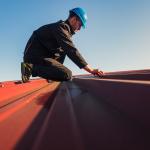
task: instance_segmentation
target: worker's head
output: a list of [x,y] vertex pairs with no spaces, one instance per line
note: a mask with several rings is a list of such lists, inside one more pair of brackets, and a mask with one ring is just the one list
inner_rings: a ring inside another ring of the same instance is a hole
[[86,12],[81,8],[75,8],[69,11],[70,15],[69,13],[69,19],[68,17],[69,22],[72,27],[72,29],[76,32],[81,29],[81,25],[84,29],[86,25],[87,17]]

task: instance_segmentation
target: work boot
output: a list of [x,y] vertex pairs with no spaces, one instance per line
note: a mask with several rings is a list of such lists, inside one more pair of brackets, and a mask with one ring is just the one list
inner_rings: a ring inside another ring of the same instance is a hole
[[26,83],[27,82],[28,82],[32,73],[32,64],[21,62],[21,74],[22,82]]

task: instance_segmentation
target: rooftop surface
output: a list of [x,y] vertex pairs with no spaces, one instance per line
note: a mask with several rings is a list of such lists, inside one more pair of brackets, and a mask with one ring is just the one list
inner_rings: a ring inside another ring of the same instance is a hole
[[20,81],[9,81],[0,83],[0,142],[1,140],[0,150],[48,150],[52,149],[53,150],[101,150],[149,150],[150,148],[149,140],[150,130],[150,70],[136,70],[132,71],[110,72],[105,74],[102,78],[95,77],[88,74],[86,75],[82,75],[74,76],[73,80],[68,82],[49,82],[41,78],[33,80],[27,83],[23,83]]

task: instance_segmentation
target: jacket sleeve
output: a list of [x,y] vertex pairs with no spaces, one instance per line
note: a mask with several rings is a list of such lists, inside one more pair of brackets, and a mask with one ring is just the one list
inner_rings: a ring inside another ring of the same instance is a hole
[[58,43],[66,53],[69,58],[80,68],[84,68],[87,64],[87,63],[84,59],[79,52],[77,48],[76,49],[70,37],[70,35],[67,29],[65,28],[68,28],[64,26],[66,25],[62,26],[60,25],[56,27],[54,31],[53,29],[53,33]]

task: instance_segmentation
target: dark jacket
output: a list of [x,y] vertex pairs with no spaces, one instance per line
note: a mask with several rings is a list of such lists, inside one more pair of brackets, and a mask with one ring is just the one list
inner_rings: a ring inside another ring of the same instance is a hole
[[45,25],[34,31],[31,37],[28,42],[24,52],[24,61],[32,63],[40,61],[43,58],[52,58],[58,61],[63,64],[66,55],[80,68],[82,68],[86,66],[87,64],[83,57],[81,55],[78,50],[74,45],[71,39],[71,38],[74,33],[71,28],[68,21],[58,21],[58,22],[51,24],[49,24]]

